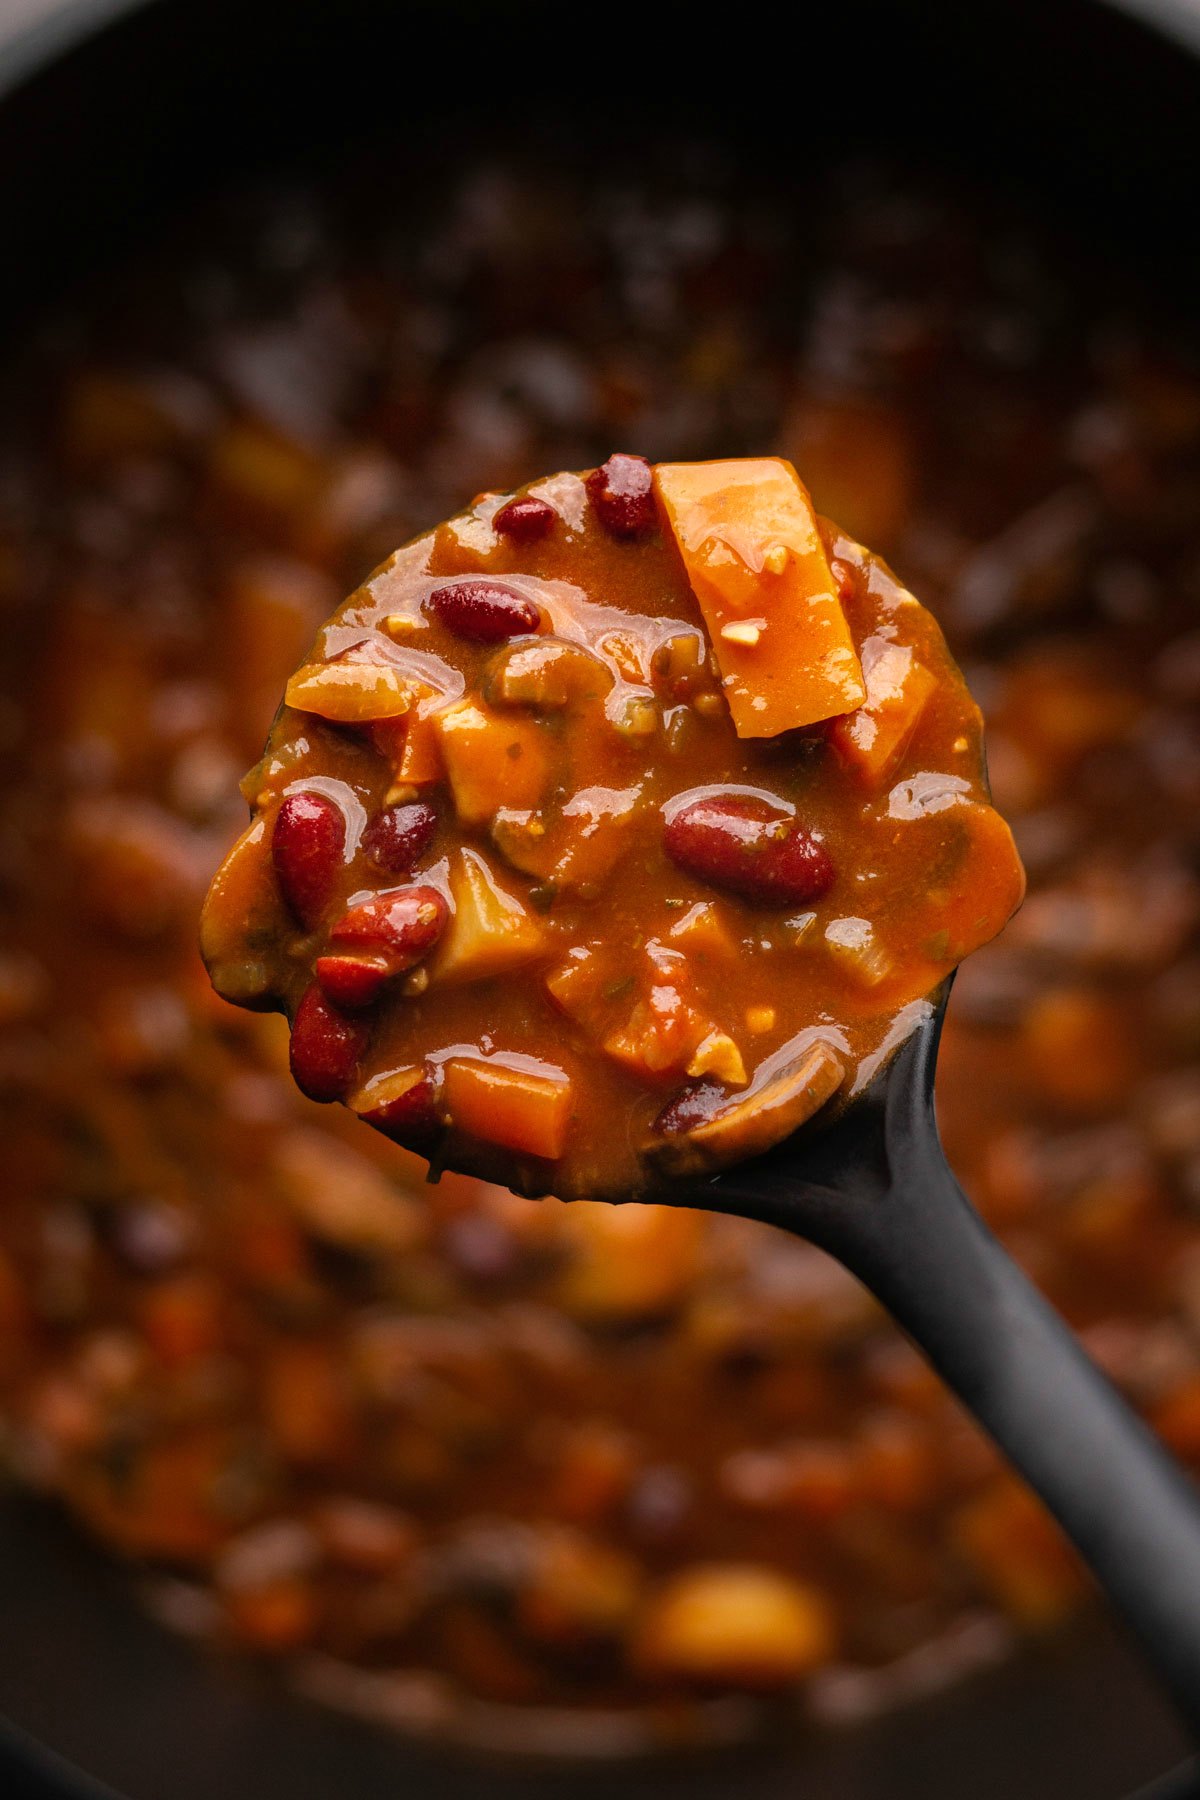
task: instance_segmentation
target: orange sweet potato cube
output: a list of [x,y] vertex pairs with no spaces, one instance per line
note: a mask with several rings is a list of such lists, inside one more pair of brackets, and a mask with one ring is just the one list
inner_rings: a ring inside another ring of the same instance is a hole
[[463,700],[432,715],[440,737],[440,746],[459,819],[467,825],[485,823],[503,807],[520,810],[537,808],[548,782],[549,766],[542,729],[530,719],[498,712],[472,700]]
[[440,736],[432,710],[442,698],[430,689],[414,690],[413,703],[408,712],[395,718],[377,721],[371,728],[371,735],[377,749],[392,762],[395,783],[415,787],[425,786],[439,781],[443,775]]
[[309,663],[297,670],[286,683],[285,696],[287,704],[297,710],[312,713],[337,723],[364,724],[405,715],[412,705],[413,691],[412,677],[406,669],[375,642],[368,640],[351,647],[328,660]]
[[861,706],[867,695],[859,660],[820,536],[810,499],[791,465],[781,459],[765,458],[700,463],[658,464],[654,473],[655,486],[711,638],[736,731],[742,737],[764,737],[841,715]]
[[454,1058],[445,1064],[443,1098],[454,1127],[473,1136],[524,1153],[552,1160],[562,1155],[570,1122],[572,1097],[571,1082],[564,1072],[544,1064],[544,1073],[538,1074],[506,1066],[493,1060]]
[[829,736],[841,757],[869,790],[878,791],[889,782],[915,730],[925,706],[938,685],[932,672],[916,659],[910,647],[873,636],[863,645],[862,666],[867,698],[861,707],[834,720]]
[[463,847],[452,862],[449,877],[453,909],[449,927],[430,968],[433,981],[460,983],[487,979],[508,972],[545,954],[544,932],[515,896],[496,881],[489,865],[477,851]]

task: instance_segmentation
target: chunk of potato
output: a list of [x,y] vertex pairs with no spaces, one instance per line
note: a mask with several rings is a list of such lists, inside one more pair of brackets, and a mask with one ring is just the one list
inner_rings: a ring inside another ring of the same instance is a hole
[[531,810],[539,805],[549,781],[549,763],[541,727],[527,718],[497,713],[475,701],[463,700],[434,714],[440,745],[458,816],[465,825],[482,824],[502,809]]
[[830,1659],[835,1649],[834,1623],[827,1599],[816,1589],[758,1564],[716,1563],[695,1566],[667,1581],[645,1610],[635,1641],[634,1660],[649,1675],[715,1685],[784,1686],[801,1680]]
[[654,482],[709,631],[735,727],[741,737],[763,737],[837,716],[861,706],[867,696],[862,671],[808,496],[791,465],[777,458],[656,465]]
[[454,913],[430,970],[432,982],[461,982],[485,979],[527,963],[543,954],[545,943],[542,931],[517,898],[499,885],[483,856],[473,849],[463,848],[452,865],[449,879]]
[[572,1098],[570,1078],[561,1070],[545,1064],[540,1075],[488,1059],[453,1058],[444,1067],[443,1098],[452,1128],[510,1149],[549,1160],[555,1160],[563,1154],[570,1122]]

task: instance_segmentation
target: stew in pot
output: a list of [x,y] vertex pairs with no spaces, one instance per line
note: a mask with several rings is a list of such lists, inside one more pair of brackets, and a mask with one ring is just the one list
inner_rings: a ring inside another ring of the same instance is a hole
[[[307,1690],[417,1729],[577,1751],[747,1728],[765,1691],[844,1720],[999,1657],[1078,1610],[1083,1581],[1051,1525],[861,1290],[816,1250],[751,1225],[669,1206],[531,1203],[459,1175],[429,1187],[415,1157],[292,1086],[286,1022],[217,1000],[196,954],[196,921],[208,882],[246,821],[237,788],[320,624],[386,555],[479,492],[517,493],[546,470],[596,467],[617,444],[655,461],[772,453],[802,468],[819,512],[886,556],[935,615],[987,716],[990,778],[1031,877],[1023,911],[959,973],[939,1067],[940,1114],[952,1160],[981,1209],[1175,1451],[1200,1467],[1200,970],[1196,939],[1200,793],[1200,380],[1194,351],[1122,272],[1045,238],[986,194],[945,192],[900,171],[851,165],[809,181],[800,211],[756,170],[666,142],[653,165],[461,163],[428,191],[406,178],[394,206],[385,176],[238,196],[138,271],[83,294],[7,372],[0,467],[0,1114],[0,1453],[15,1479],[62,1502],[99,1541],[138,1561],[159,1614],[200,1640],[283,1661]],[[741,924],[777,918],[680,870],[666,929],[707,903]],[[544,931],[532,887],[481,828],[471,846]],[[406,858],[425,827],[418,811],[378,826],[376,856]],[[509,514],[512,565],[540,550],[527,497]],[[761,754],[690,709],[728,758]],[[790,799],[778,768],[750,785]]]

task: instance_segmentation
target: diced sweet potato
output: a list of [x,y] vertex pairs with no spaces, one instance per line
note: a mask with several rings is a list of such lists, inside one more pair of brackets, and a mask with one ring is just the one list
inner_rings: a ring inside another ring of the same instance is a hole
[[710,1029],[710,1023],[689,1007],[676,986],[663,982],[651,987],[646,997],[637,1001],[624,1025],[607,1035],[602,1046],[606,1053],[642,1077],[654,1079],[674,1070],[682,1070]]
[[406,715],[414,702],[413,680],[402,664],[388,656],[377,639],[356,645],[327,661],[305,665],[289,679],[284,693],[288,706],[340,723],[364,723]]
[[395,785],[419,788],[440,781],[444,773],[440,733],[436,720],[436,710],[446,698],[423,682],[414,680],[409,683],[410,710],[393,718],[382,719],[373,725],[371,735],[377,749],[392,761]]
[[555,845],[561,851],[551,873],[557,885],[573,889],[601,880],[613,867],[627,848],[630,831],[642,801],[642,790],[638,787],[623,789],[588,787],[577,793],[562,806],[562,826],[555,836]]
[[445,1064],[443,1096],[452,1127],[469,1135],[510,1148],[514,1151],[552,1160],[562,1155],[570,1122],[572,1098],[571,1082],[564,1072],[544,1064],[545,1073],[536,1074],[491,1060],[455,1058]]
[[541,956],[545,947],[542,931],[516,897],[498,885],[485,859],[475,850],[463,848],[451,866],[450,885],[455,911],[430,972],[433,981],[462,982],[484,979],[522,965]]
[[808,496],[791,466],[776,458],[690,464],[658,464],[654,482],[709,632],[722,673],[724,689],[739,737],[763,737],[837,716],[861,706],[867,695],[861,668]]
[[714,1564],[690,1568],[667,1582],[646,1611],[635,1646],[635,1660],[649,1675],[724,1685],[783,1686],[800,1680],[833,1656],[834,1644],[833,1623],[828,1604],[818,1591],[760,1565]]
[[446,769],[459,819],[465,824],[482,824],[503,808],[536,809],[548,783],[549,765],[541,728],[527,718],[495,712],[478,703],[464,700],[434,714]]
[[726,963],[735,959],[738,954],[738,945],[715,902],[702,902],[694,905],[678,918],[668,934],[671,941],[684,947],[690,957],[713,958]]
[[565,962],[547,973],[544,984],[551,997],[566,1015],[577,1023],[584,1024],[601,1002],[605,976],[603,959],[593,947],[577,946],[569,952]]
[[829,736],[843,760],[854,770],[866,788],[877,792],[890,780],[937,685],[936,676],[915,658],[911,647],[872,636],[863,646],[862,667],[867,699],[858,710],[835,719]]
[[575,1318],[593,1322],[631,1320],[664,1314],[684,1302],[699,1268],[709,1222],[699,1210],[666,1206],[633,1204],[617,1206],[584,1202],[564,1205],[555,1225],[554,1242],[568,1257],[552,1284],[552,1300]]

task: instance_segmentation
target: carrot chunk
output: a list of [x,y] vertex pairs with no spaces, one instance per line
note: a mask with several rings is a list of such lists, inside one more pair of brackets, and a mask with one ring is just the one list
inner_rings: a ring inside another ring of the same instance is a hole
[[552,1160],[562,1155],[569,1126],[572,1096],[570,1079],[560,1070],[544,1064],[544,1073],[537,1074],[491,1061],[455,1058],[445,1064],[443,1096],[453,1127],[469,1135],[496,1143],[516,1151]]
[[740,737],[764,737],[853,711],[867,698],[862,671],[808,496],[791,465],[779,458],[656,465],[654,483],[710,634],[736,730]]

